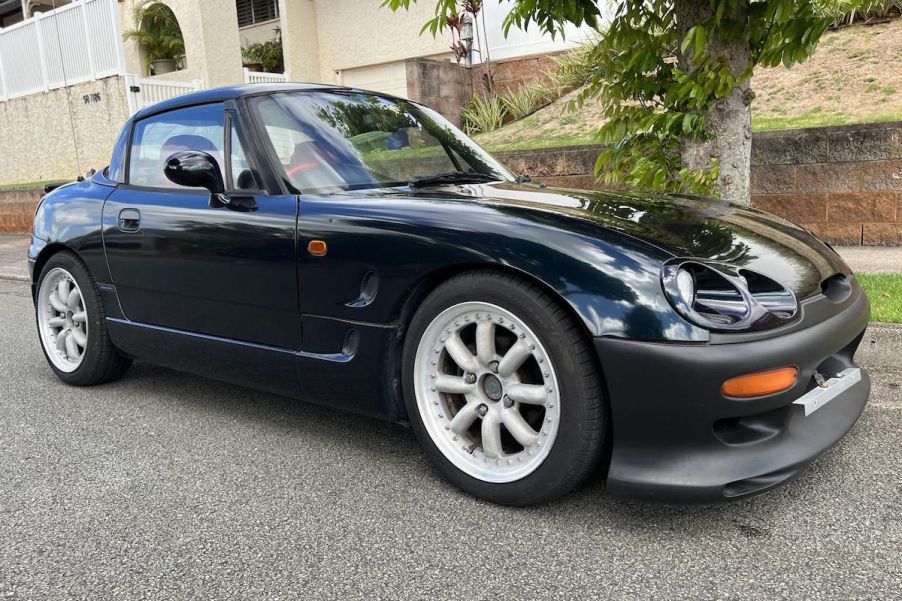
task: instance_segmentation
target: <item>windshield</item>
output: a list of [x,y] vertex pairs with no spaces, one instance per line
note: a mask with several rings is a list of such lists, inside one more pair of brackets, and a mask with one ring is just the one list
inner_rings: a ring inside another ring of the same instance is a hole
[[455,183],[497,181],[510,181],[514,178],[506,169],[435,111],[406,101],[357,92],[330,91],[326,92],[279,93],[254,99],[253,104],[288,181],[298,192],[322,192],[397,186],[423,182],[447,183],[449,174]]

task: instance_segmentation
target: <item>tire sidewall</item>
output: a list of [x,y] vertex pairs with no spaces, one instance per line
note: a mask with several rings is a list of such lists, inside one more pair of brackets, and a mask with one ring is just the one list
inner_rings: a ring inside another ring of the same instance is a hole
[[[571,343],[541,300],[527,294],[523,288],[503,277],[488,273],[457,279],[452,285],[440,287],[422,303],[413,317],[404,344],[402,370],[404,399],[410,423],[425,452],[444,475],[456,485],[471,494],[504,504],[521,505],[540,503],[559,496],[564,482],[570,479],[571,469],[585,451],[584,438],[590,434],[585,431],[583,417],[590,403],[601,400],[587,398],[582,382],[584,376],[571,350]],[[446,308],[469,301],[481,301],[497,305],[517,315],[537,336],[547,352],[556,373],[560,390],[560,424],[552,449],[541,465],[528,475],[516,481],[504,483],[491,483],[473,477],[460,470],[439,450],[429,434],[420,416],[416,396],[414,366],[418,347],[428,325]]]
[[81,364],[74,371],[66,372],[58,369],[49,356],[48,351],[44,346],[40,331],[38,333],[42,351],[48,363],[58,377],[65,382],[74,385],[81,385],[91,380],[100,367],[102,337],[98,334],[104,326],[104,316],[94,280],[79,259],[67,252],[60,252],[49,259],[42,269],[37,285],[35,303],[35,315],[37,327],[41,328],[38,313],[41,309],[39,304],[40,300],[37,296],[46,276],[55,268],[62,268],[73,277],[81,292],[87,317],[87,344]]

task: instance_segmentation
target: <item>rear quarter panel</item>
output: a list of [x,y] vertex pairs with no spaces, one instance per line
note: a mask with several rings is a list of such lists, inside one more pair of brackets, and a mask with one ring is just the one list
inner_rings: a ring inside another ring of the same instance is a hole
[[32,248],[39,253],[30,259],[36,261],[32,281],[37,281],[42,263],[50,254],[63,247],[76,253],[84,262],[98,283],[107,283],[111,281],[105,257],[101,229],[102,205],[114,188],[92,180],[84,180],[55,189],[44,197],[37,210],[34,220]]

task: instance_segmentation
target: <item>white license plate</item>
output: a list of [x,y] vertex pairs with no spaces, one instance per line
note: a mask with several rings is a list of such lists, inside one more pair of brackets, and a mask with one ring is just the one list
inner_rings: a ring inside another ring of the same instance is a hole
[[826,381],[821,385],[810,391],[798,399],[794,401],[794,404],[803,405],[805,412],[805,416],[811,415],[815,411],[823,406],[861,380],[861,370],[858,368],[848,368]]

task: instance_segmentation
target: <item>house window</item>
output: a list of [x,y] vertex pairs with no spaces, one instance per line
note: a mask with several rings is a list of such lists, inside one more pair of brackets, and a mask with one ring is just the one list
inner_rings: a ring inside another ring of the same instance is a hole
[[243,27],[270,20],[275,19],[279,17],[278,0],[236,0],[239,27]]

